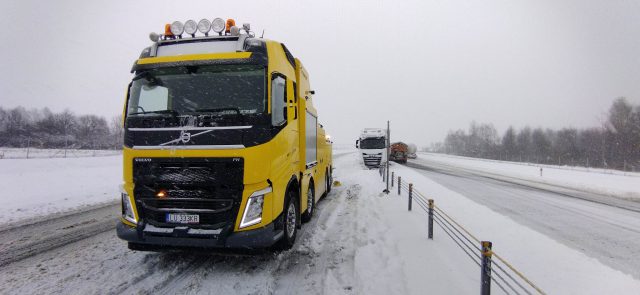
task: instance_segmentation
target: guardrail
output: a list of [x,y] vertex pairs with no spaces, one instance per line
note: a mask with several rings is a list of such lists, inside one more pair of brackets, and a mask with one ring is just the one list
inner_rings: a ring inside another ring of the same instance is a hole
[[[481,295],[490,295],[492,282],[506,294],[541,294],[546,295],[546,293],[506,260],[492,250],[492,242],[480,240],[443,210],[436,205],[434,200],[428,198],[414,187],[412,183],[391,171],[389,183],[392,192],[397,191],[398,196],[407,195],[408,211],[412,211],[414,203],[428,215],[428,239],[433,239],[434,235],[433,224],[437,224],[457,245],[472,261],[480,267],[481,283]],[[384,183],[386,174],[385,167],[380,167],[379,172]]]

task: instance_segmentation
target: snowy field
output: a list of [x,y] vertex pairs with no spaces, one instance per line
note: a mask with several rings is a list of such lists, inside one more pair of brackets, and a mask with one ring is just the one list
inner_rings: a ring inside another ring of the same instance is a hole
[[31,217],[42,216],[71,210],[79,207],[114,201],[119,197],[119,185],[122,181],[122,158],[119,154],[115,156],[66,158],[9,159],[0,159],[0,186],[2,190],[0,194],[0,224],[11,223]]
[[[489,160],[421,152],[418,158],[433,162],[481,173],[524,180],[576,189],[626,199],[640,200],[640,173],[625,172],[613,170],[595,169],[587,168],[529,164]],[[542,167],[542,176],[539,174]]]
[[0,147],[0,159],[15,159],[38,158],[66,158],[87,157],[110,156],[121,154],[121,150],[92,150],[66,149],[47,149],[25,148],[12,148]]

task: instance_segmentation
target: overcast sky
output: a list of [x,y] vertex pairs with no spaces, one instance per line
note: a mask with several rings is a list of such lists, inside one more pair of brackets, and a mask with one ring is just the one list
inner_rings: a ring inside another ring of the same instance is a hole
[[392,139],[425,145],[443,139],[449,129],[467,128],[470,121],[492,122],[501,134],[509,125],[557,128],[599,126],[614,97],[624,96],[636,104],[640,104],[640,1],[588,0],[564,1],[555,0],[409,1],[104,1],[9,1],[3,0],[0,5],[3,36],[0,45],[0,107],[48,107],[56,112],[67,108],[76,113],[111,117],[121,112],[127,84],[132,76],[128,71],[142,49],[150,44],[149,31],[162,32],[165,23],[180,20],[222,17],[235,19],[237,23],[249,22],[258,34],[284,43],[307,66],[321,121],[337,143],[353,143],[363,127],[383,127],[389,119],[392,123]]

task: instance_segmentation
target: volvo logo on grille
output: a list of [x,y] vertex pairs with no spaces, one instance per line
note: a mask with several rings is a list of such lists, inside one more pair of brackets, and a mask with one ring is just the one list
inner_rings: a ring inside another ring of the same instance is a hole
[[190,141],[191,137],[191,133],[187,132],[183,130],[182,130],[179,139],[184,143],[188,143]]
[[135,160],[134,158],[135,162],[149,162],[153,161],[149,158],[135,158]]

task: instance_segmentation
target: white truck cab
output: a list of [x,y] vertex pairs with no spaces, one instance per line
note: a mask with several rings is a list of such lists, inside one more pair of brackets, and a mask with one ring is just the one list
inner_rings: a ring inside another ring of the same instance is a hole
[[356,146],[359,150],[362,156],[363,164],[368,168],[378,167],[387,160],[386,137],[386,130],[378,128],[365,128],[356,142]]

